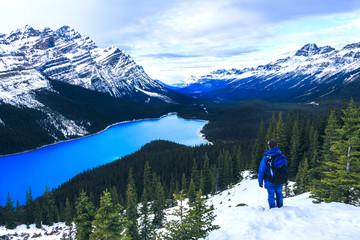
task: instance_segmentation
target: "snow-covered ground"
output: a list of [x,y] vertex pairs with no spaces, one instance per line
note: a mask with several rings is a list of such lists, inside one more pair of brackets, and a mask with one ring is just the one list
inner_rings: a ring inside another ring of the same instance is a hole
[[[314,204],[308,193],[303,194],[295,197],[284,198],[284,207],[269,210],[267,199],[267,192],[264,188],[260,188],[256,179],[245,179],[233,188],[215,196],[210,199],[216,208],[215,213],[217,217],[214,223],[220,225],[220,229],[213,232],[209,235],[208,239],[214,240],[263,239],[291,240],[300,239],[360,239],[360,208],[353,206],[340,203],[330,203]],[[242,203],[247,204],[247,206],[237,207],[235,206]]]
[[[297,196],[284,199],[284,207],[269,210],[267,200],[267,193],[265,189],[259,187],[256,179],[245,179],[230,189],[210,198],[208,201],[214,204],[216,217],[215,224],[220,225],[220,229],[213,231],[207,239],[212,240],[220,240],[275,239],[279,240],[312,239],[360,239],[360,208],[353,206],[340,203],[330,203],[314,204],[308,193]],[[51,227],[46,227],[42,230],[36,229],[33,224],[29,230],[23,225],[14,230],[5,230],[3,226],[0,229],[0,237],[4,235],[11,234],[14,240],[19,239],[24,239],[24,233],[29,233],[31,238],[35,233],[43,235],[34,239],[61,239],[64,233],[68,234],[69,230],[62,222]],[[53,232],[52,236],[47,236],[45,232],[49,233]],[[240,204],[245,206],[236,206]],[[18,237],[13,235],[17,233]]]

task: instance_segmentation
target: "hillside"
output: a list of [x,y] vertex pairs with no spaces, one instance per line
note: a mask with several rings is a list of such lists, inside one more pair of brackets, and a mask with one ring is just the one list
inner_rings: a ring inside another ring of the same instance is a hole
[[[340,203],[330,203],[314,204],[308,193],[293,197],[284,198],[284,208],[268,210],[266,190],[259,187],[256,179],[246,178],[232,188],[224,191],[208,199],[208,204],[214,204],[216,217],[214,223],[219,225],[221,228],[210,233],[208,240],[269,239],[269,236],[276,236],[276,239],[325,239],[329,240],[336,239],[356,239],[360,238],[360,232],[358,231],[360,224],[360,208]],[[58,240],[62,239],[64,233],[68,233],[68,228],[62,222],[51,227],[44,226],[44,229],[36,229],[33,224],[28,231],[25,225],[22,225],[13,230],[7,230],[3,227],[0,227],[0,236],[11,235],[13,240],[22,239],[28,234],[31,238],[35,234],[41,233],[41,237],[35,239],[51,239]],[[248,206],[237,207],[237,205],[242,203]],[[167,213],[171,213],[173,209],[168,209]]]

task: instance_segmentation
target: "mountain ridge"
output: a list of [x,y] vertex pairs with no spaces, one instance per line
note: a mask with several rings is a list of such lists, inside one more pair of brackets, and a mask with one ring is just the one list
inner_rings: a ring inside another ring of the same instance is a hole
[[[247,100],[255,98],[272,101],[297,101],[301,102],[312,101],[317,101],[335,98],[341,98],[342,94],[356,96],[357,86],[360,79],[360,43],[346,44],[342,49],[338,50],[330,46],[319,47],[315,44],[307,44],[302,47],[292,56],[277,60],[264,65],[260,65],[256,67],[239,69],[233,68],[228,70],[222,69],[214,71],[207,75],[185,79],[183,85],[177,84],[177,91],[196,97],[208,99],[215,101],[230,101]],[[356,85],[356,89],[351,89],[347,86],[352,85]]]

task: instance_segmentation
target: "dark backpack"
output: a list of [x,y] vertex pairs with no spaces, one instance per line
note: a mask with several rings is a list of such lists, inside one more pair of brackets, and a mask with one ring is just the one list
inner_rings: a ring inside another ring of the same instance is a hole
[[281,155],[275,156],[267,156],[268,160],[267,160],[266,164],[268,168],[267,175],[265,178],[265,180],[269,181],[275,185],[278,186],[287,182],[288,178],[288,169],[286,161],[286,157],[282,154]]

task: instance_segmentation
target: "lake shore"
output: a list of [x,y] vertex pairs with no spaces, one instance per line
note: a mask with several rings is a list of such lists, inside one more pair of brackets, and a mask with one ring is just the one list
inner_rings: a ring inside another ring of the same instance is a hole
[[[86,135],[81,136],[77,136],[73,138],[68,139],[54,142],[55,143],[46,144],[36,148],[27,150],[20,152],[4,155],[0,155],[0,160],[1,162],[1,158],[29,152],[37,150],[51,146],[62,143],[78,140],[84,138],[90,137],[101,133],[107,130],[112,127],[123,124],[131,123],[148,120],[155,120],[163,118],[168,116],[175,115],[179,118],[185,120],[190,120],[203,121],[207,123],[205,125],[209,123],[209,121],[208,120],[196,119],[187,119],[180,117],[179,117],[177,112],[171,112],[156,118],[152,118],[136,119],[123,121],[112,124],[108,126],[104,129],[98,132],[92,133],[90,133]],[[201,133],[203,126],[202,128],[198,130],[197,135],[202,139],[209,144],[213,145],[213,143],[207,140],[205,136],[205,134]]]

